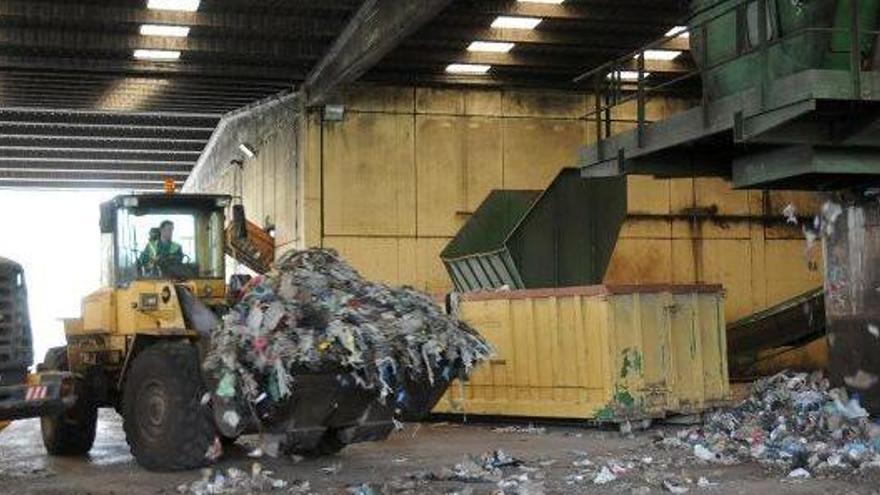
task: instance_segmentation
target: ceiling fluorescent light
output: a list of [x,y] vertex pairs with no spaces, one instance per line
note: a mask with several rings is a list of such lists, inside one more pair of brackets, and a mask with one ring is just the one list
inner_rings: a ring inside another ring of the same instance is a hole
[[[645,50],[644,52],[645,60],[666,61],[670,61],[680,56],[684,52],[672,50]],[[639,54],[634,57],[636,60],[639,58]]]
[[[622,70],[624,71],[613,72],[615,73],[609,73],[607,77],[609,79],[616,79],[618,78],[622,81],[637,81],[639,76],[639,71]],[[644,77],[647,78],[650,74],[650,72],[644,72]]]
[[190,31],[190,27],[184,26],[162,25],[145,24],[140,26],[140,34],[146,36],[184,37],[188,36]]
[[198,10],[201,0],[148,0],[147,8],[155,10],[169,10],[194,12]]
[[180,59],[181,55],[180,51],[159,50],[139,49],[134,51],[134,55],[135,59],[150,60],[175,61]]
[[454,74],[468,74],[483,75],[489,72],[491,65],[471,64],[451,64],[446,67],[446,72]]
[[542,18],[526,17],[498,16],[490,26],[494,28],[507,29],[533,29],[542,22]]
[[468,47],[468,51],[477,52],[482,52],[505,53],[510,52],[514,46],[514,43],[502,42],[473,41]]
[[689,38],[689,32],[687,26],[675,26],[667,32],[664,36],[667,38],[677,37],[684,38]]
[[566,0],[516,0],[520,3],[531,3],[548,4],[552,4],[557,5],[561,4]]

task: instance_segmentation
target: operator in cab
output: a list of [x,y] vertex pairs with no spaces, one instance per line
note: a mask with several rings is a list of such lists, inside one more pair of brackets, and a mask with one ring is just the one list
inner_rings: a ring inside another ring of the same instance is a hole
[[[174,224],[169,220],[164,220],[157,229],[151,229],[150,239],[139,260],[142,267],[147,271],[153,271],[157,266],[162,267],[170,265],[180,265],[183,261],[183,252],[181,246],[173,241],[173,236]],[[158,235],[154,232],[158,230]]]

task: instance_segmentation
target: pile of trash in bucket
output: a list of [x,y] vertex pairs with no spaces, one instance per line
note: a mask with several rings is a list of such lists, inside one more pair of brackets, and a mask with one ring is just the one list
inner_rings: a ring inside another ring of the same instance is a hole
[[253,404],[268,399],[278,402],[289,396],[296,383],[298,373],[337,373],[340,379],[351,380],[364,389],[377,391],[383,404],[390,397],[392,405],[404,401],[402,384],[408,379],[434,383],[436,379],[450,381],[459,370],[467,371],[492,353],[490,346],[468,325],[447,314],[428,296],[410,288],[393,288],[365,280],[333,250],[312,249],[290,252],[281,257],[270,274],[252,279],[242,290],[239,302],[226,316],[221,327],[214,332],[205,367],[217,380],[215,394],[221,398]]
[[704,461],[732,464],[750,459],[780,465],[790,470],[792,477],[809,477],[811,472],[833,469],[851,470],[869,466],[880,466],[880,426],[870,421],[866,410],[860,406],[857,396],[848,396],[844,389],[830,389],[828,381],[820,372],[810,374],[785,372],[756,382],[749,397],[735,408],[718,411],[709,416],[703,426],[684,431],[676,438],[667,438],[664,443],[686,442],[696,457]]

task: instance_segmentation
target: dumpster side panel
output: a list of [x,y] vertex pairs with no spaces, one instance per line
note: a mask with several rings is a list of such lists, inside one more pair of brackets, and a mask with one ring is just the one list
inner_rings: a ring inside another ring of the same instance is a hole
[[677,412],[686,413],[697,412],[724,403],[729,397],[729,385],[726,342],[726,332],[723,297],[719,294],[675,294],[674,305],[670,314],[672,333],[674,380],[672,408]]
[[579,296],[510,299],[501,297],[490,300],[464,301],[461,306],[461,316],[478,330],[496,348],[496,356],[476,370],[467,384],[454,383],[433,412],[518,416],[569,418],[589,417],[612,397],[608,331],[609,325],[608,304],[600,299]]
[[672,286],[640,286],[619,288],[599,286],[558,289],[542,289],[464,295],[459,315],[491,342],[498,355],[475,371],[468,383],[455,383],[435,409],[434,413],[464,413],[478,415],[583,419],[611,422],[661,416],[679,411],[680,404],[686,413],[727,396],[724,319],[720,289],[691,289]]

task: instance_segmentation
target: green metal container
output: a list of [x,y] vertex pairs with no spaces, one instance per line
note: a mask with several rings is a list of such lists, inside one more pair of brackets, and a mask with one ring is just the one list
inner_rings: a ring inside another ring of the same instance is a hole
[[620,229],[626,217],[626,179],[622,177],[583,180],[578,169],[568,168],[560,173],[546,191],[493,191],[440,255],[457,289],[461,292],[497,289],[504,286],[515,289],[562,287],[601,284],[612,254]]
[[[695,59],[704,71],[704,83],[710,99],[719,98],[756,86],[762,79],[756,76],[764,73],[769,81],[804,70],[815,69],[847,70],[851,65],[852,27],[849,0],[766,0],[766,47],[762,48],[761,39],[759,4],[758,0],[693,0],[691,8],[692,14],[689,23],[691,46]],[[877,30],[880,11],[880,0],[859,0],[859,17],[861,64],[873,59],[876,35],[869,32]]]

